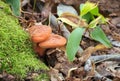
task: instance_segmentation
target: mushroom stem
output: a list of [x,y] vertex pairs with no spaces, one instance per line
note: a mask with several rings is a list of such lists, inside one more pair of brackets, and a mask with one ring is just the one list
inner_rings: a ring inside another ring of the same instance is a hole
[[46,48],[42,48],[37,45],[36,45],[34,49],[35,51],[38,55],[39,56],[41,57],[45,55],[44,54],[46,50]]

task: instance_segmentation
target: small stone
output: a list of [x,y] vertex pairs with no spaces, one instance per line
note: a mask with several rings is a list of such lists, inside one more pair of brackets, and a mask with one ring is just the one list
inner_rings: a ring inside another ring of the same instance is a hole
[[115,25],[118,26],[116,27],[120,28],[120,23],[119,23]]
[[119,22],[120,25],[120,17],[115,17],[117,18],[113,18],[111,21],[112,24],[116,26]]
[[4,77],[2,76],[4,75],[0,74],[0,78]]

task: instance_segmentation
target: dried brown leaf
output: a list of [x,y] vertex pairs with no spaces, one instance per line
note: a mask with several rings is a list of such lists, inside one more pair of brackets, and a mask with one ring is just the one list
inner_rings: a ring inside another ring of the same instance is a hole
[[[69,20],[69,22],[66,21],[63,21],[63,22],[66,22],[67,24],[70,24],[72,26],[72,25],[76,27],[87,27],[88,26],[87,23],[83,20],[79,18],[79,16],[66,12],[65,13],[61,14],[61,16],[58,19],[62,20],[63,17],[64,19]],[[72,24],[71,23],[72,23]],[[73,25],[74,24],[74,25]],[[74,27],[73,28],[74,28]]]
[[89,47],[85,50],[83,51],[85,52],[83,52],[81,57],[79,59],[80,61],[84,63],[84,61],[85,63],[94,51],[96,49],[93,47]]
[[101,44],[97,44],[99,45],[96,45],[94,51],[103,50],[108,49],[104,46],[106,45]]

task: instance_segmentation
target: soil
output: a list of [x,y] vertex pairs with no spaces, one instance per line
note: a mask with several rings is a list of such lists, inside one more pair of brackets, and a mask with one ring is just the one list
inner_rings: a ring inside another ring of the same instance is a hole
[[[110,40],[113,46],[112,48],[108,49],[102,49],[98,50],[95,52],[92,51],[93,47],[94,47],[99,44],[99,43],[90,39],[86,37],[84,37],[82,42],[81,45],[84,51],[83,54],[86,54],[81,57],[77,56],[73,62],[69,62],[66,56],[65,49],[65,47],[61,48],[49,49],[47,49],[45,54],[43,57],[39,57],[40,60],[44,60],[43,61],[50,69],[49,73],[50,77],[50,81],[120,81],[120,1],[118,0],[99,0],[99,3],[100,11],[104,16],[109,18],[110,20],[110,24],[106,25],[102,25],[102,28]],[[29,3],[22,7],[22,8],[25,12],[22,13],[22,19],[20,19],[20,22],[23,27],[27,29],[28,28],[36,22],[41,22],[45,25],[48,19],[48,12],[52,11],[52,12],[57,18],[56,13],[56,8],[58,4],[59,3],[63,3],[67,5],[72,5],[77,11],[78,9],[78,5],[81,3],[85,2],[87,0],[55,0],[53,6],[50,10],[50,5],[47,4],[47,1],[45,2],[41,2],[39,1],[41,0],[37,0],[36,7],[33,15],[31,12],[33,12],[33,7],[32,9],[33,4],[32,0],[31,1],[31,3]],[[103,61],[107,59],[105,59],[97,61],[90,61],[90,57],[105,55],[116,55],[114,54],[118,54],[118,58],[113,59],[109,61]],[[60,34],[62,32],[57,31],[53,27],[53,32],[56,33]],[[96,2],[97,2],[97,0],[91,0],[89,1]],[[8,79],[4,81],[12,81]],[[42,5],[38,7],[37,4]],[[24,22],[25,19],[28,22]],[[47,7],[44,6],[48,5]],[[44,1],[45,0],[43,0],[40,1]],[[27,12],[29,13],[24,13]],[[43,5],[43,9],[42,7]]]
[[[110,1],[104,0],[100,0],[99,4],[100,8],[104,15],[109,17],[110,16],[120,16],[120,4],[118,0],[108,0]],[[98,2],[95,0],[91,0],[89,1]]]

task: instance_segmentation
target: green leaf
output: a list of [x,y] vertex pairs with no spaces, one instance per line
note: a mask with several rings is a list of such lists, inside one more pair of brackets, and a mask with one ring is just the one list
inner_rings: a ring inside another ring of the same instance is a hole
[[68,39],[68,40],[67,44],[66,49],[68,60],[73,61],[78,50],[80,42],[82,38],[83,33],[85,32],[85,28],[79,27],[81,28],[77,28],[73,31]]
[[85,19],[87,23],[88,23],[95,18],[94,17],[91,13],[88,12],[88,13],[83,16],[82,15],[82,19]]
[[103,31],[98,25],[97,28],[96,26],[92,32],[90,32],[90,34],[91,38],[97,41],[98,41],[104,45],[109,48],[112,47],[111,43],[110,42]]
[[108,20],[108,19],[103,16],[104,15],[98,14],[98,16],[101,16],[101,20],[100,24],[104,24],[109,21]]
[[102,17],[103,16],[100,16],[90,22],[89,27],[90,28],[94,28],[98,25],[96,24],[100,24]]
[[[83,15],[87,14],[88,12],[92,11],[92,13],[95,12],[94,14],[97,14],[98,12],[94,10],[97,10],[97,8],[98,7],[97,4],[93,3],[87,1],[84,5],[82,5],[82,9],[80,10],[80,16],[82,17]],[[93,10],[93,11],[92,11]]]
[[106,17],[105,19],[104,16],[100,15],[95,19],[93,20],[89,23],[89,28],[94,28],[98,25],[96,24],[105,24],[107,21]]
[[6,0],[6,1],[11,7],[14,15],[16,16],[20,16],[20,0]]
[[97,16],[99,14],[99,10],[97,5],[95,8],[90,11],[90,13]]

